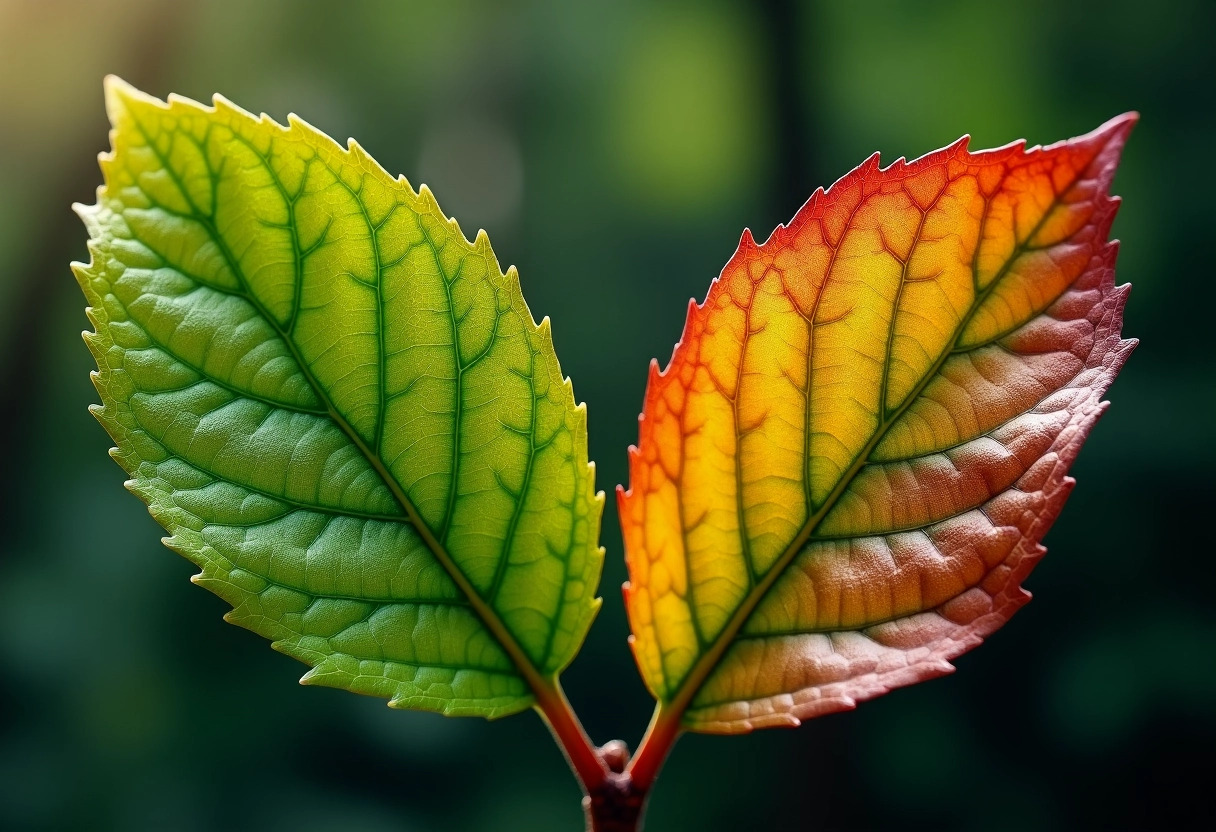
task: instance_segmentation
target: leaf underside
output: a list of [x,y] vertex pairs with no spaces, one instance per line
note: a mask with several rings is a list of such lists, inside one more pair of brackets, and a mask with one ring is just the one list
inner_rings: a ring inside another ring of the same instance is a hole
[[1027,150],[1022,143],[971,154],[965,139],[922,158],[880,169],[877,154],[807,204],[761,246],[748,233],[702,304],[691,304],[684,333],[665,371],[652,362],[628,492],[618,492],[630,578],[625,590],[637,663],[660,707],[675,710],[688,730],[723,734],[792,724],[952,670],[949,660],[979,644],[1030,598],[1020,585],[1045,551],[1040,543],[1074,483],[1065,473],[1106,404],[1101,398],[1135,344],[1119,337],[1127,287],[1113,284],[1117,244],[1107,240],[1118,202],[1107,194],[1124,141],[1136,117],[1131,113],[1071,142]]
[[603,560],[597,537],[602,506],[587,458],[585,407],[576,404],[554,353],[547,320],[535,325],[513,268],[503,274],[483,232],[470,244],[428,191],[389,176],[352,140],[347,149],[293,116],[286,128],[216,97],[213,108],[174,96],[164,103],[108,78],[112,150],[100,159],[105,182],[93,207],[76,206],[90,233],[90,264],[73,264],[96,331],[85,336],[99,368],[93,376],[103,404],[93,410],[118,445],[111,453],[131,477],[128,484],[170,534],[165,543],[201,568],[193,579],[233,605],[226,619],[271,639],[275,648],[312,666],[302,681],[389,698],[389,705],[495,718],[533,705],[531,680],[555,678],[576,654],[600,602],[594,596]]

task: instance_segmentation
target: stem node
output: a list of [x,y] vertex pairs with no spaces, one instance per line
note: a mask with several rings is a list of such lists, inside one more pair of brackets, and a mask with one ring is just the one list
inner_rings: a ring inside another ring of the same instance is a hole
[[610,772],[596,789],[591,790],[582,800],[587,820],[586,832],[636,832],[640,829],[647,793],[637,788],[629,773]]

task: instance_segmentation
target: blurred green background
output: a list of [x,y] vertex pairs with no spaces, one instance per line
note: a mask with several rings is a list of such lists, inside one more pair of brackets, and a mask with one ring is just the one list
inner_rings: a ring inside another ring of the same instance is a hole
[[[67,208],[99,184],[94,155],[108,146],[100,78],[111,71],[157,95],[225,96],[282,120],[292,110],[341,140],[352,134],[389,170],[429,184],[469,233],[485,226],[504,265],[516,263],[534,313],[552,316],[558,354],[590,411],[591,449],[605,490],[623,480],[650,357],[668,357],[690,296],[701,297],[748,225],[762,239],[808,197],[878,149],[886,160],[921,154],[971,131],[976,149],[1023,138],[1044,143],[1078,134],[1129,108],[1143,112],[1118,179],[1121,280],[1134,282],[1125,331],[1144,340],[1111,394],[1114,404],[1074,467],[1080,484],[1048,541],[1052,551],[1028,582],[1038,598],[984,647],[958,661],[959,673],[803,726],[741,738],[687,737],[678,744],[651,803],[650,830],[1193,828],[1216,817],[1205,761],[1216,747],[1216,623],[1210,519],[1214,501],[1213,229],[1216,5],[1206,0],[969,3],[847,2],[312,2],[280,0],[0,0],[0,512],[0,828],[19,830],[495,830],[529,832],[580,829],[577,789],[538,719],[530,713],[493,724],[388,710],[381,701],[294,684],[304,668],[221,619],[223,603],[186,582],[193,568],[158,544],[159,531],[105,455],[109,442],[91,416],[83,303],[66,265],[85,256],[85,232]],[[565,685],[594,739],[637,741],[652,707],[629,658],[619,587],[625,575],[613,501],[605,512],[605,607]]]

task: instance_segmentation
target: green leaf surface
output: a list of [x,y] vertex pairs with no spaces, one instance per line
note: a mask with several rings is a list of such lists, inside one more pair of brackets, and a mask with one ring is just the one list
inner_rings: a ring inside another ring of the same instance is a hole
[[170,534],[165,543],[201,568],[193,579],[233,605],[226,619],[271,639],[275,648],[312,666],[302,681],[390,698],[390,706],[494,717],[519,711],[573,659],[599,606],[595,593],[604,556],[597,543],[602,502],[587,455],[585,410],[560,372],[547,322],[533,322],[513,267],[503,274],[483,230],[471,244],[427,190],[391,177],[352,140],[347,149],[292,115],[286,128],[216,97],[213,108],[174,96],[162,103],[111,77],[106,86],[113,150],[100,159],[105,182],[93,207],[76,206],[90,232],[91,263],[73,265],[97,332],[85,336],[99,368],[93,376],[103,404],[93,410],[118,445],[112,454],[131,477],[128,484]]

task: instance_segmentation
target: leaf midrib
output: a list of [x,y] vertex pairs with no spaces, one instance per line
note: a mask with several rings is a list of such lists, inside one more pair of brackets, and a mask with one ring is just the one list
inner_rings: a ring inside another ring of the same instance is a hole
[[[362,454],[388,488],[432,553],[468,600],[478,617],[503,648],[532,690],[536,693],[552,690],[554,684],[542,675],[494,610],[487,604],[425,522],[409,498],[378,456],[373,454],[359,435],[333,404],[326,390],[316,378],[293,340],[252,290],[241,267],[215,225],[213,217],[199,210],[183,183],[133,111],[129,107],[127,112],[143,139],[192,211],[192,218],[203,226],[219,249],[226,263],[241,287],[241,296],[254,307],[284,342],[319,401],[325,406],[329,416]],[[265,157],[234,131],[233,136],[253,152],[268,172],[284,200],[289,198]],[[377,281],[382,281],[383,275],[377,258]],[[206,166],[214,182],[218,174]],[[213,209],[218,211],[218,203],[213,202]],[[296,292],[303,286],[294,286]]]
[[[1100,148],[1065,187],[1054,194],[1050,205],[1033,228],[1017,246],[987,286],[977,292],[970,309],[960,320],[950,338],[929,370],[888,418],[879,411],[880,426],[859,452],[821,505],[807,520],[797,535],[758,583],[754,585],[706,652],[702,653],[680,682],[675,696],[665,702],[660,699],[658,711],[667,720],[680,720],[691,702],[720,661],[760,602],[797,556],[822,520],[832,509],[890,428],[920,396],[930,381],[937,376],[946,360],[953,354],[959,339],[974,316],[1023,254],[1049,217],[1061,203],[1063,196],[1071,191],[1100,153]],[[978,230],[972,264],[973,285],[978,288],[978,255],[992,203],[992,199],[986,199]],[[920,241],[918,234],[909,250],[908,261]],[[829,275],[820,291],[819,298],[826,291]],[[906,266],[901,275],[901,288],[906,275]],[[892,314],[894,319],[899,310],[895,307]]]

